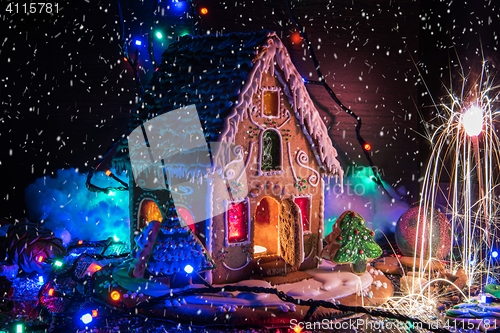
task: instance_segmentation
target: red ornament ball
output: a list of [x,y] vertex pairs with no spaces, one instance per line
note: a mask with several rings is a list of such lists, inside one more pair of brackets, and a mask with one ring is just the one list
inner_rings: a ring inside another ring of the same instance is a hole
[[349,215],[352,217],[356,217],[356,213],[355,212],[351,212]]
[[[435,209],[427,213],[427,218],[425,218],[425,213],[421,211],[419,219],[419,206],[411,208],[401,216],[396,226],[395,235],[396,242],[403,255],[413,257],[415,254],[419,257],[422,252],[422,244],[423,248],[424,257],[428,258],[429,254],[434,258],[441,259],[445,259],[451,250],[451,227],[450,223],[444,214]],[[418,232],[418,240],[416,238]]]
[[359,254],[363,254],[364,252],[364,250],[359,250]]
[[340,236],[336,239],[340,241],[342,240],[342,237]]
[[358,235],[359,234],[359,230],[356,230],[355,229],[354,234]]

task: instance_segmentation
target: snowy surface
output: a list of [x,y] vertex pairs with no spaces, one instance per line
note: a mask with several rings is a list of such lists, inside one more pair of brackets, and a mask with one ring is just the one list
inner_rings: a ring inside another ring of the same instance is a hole
[[[285,284],[276,286],[277,290],[282,291],[291,296],[298,299],[329,300],[341,298],[355,293],[369,287],[373,281],[372,276],[367,272],[360,276],[351,273],[348,265],[336,266],[324,261],[317,269],[307,270],[305,272],[313,276],[313,278],[295,283]],[[284,303],[275,295],[266,294],[242,293],[233,292],[235,293],[226,293],[222,296],[204,295],[206,296],[190,296],[185,298],[187,303],[194,304],[234,305],[254,307],[263,306],[278,306]],[[257,280],[244,280],[232,285],[241,286],[273,288],[267,281]],[[216,285],[217,288],[223,285]]]

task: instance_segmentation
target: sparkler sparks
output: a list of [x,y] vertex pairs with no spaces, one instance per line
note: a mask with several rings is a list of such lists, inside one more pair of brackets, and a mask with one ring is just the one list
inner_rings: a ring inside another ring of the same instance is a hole
[[[439,105],[434,103],[437,116],[427,126],[435,130],[426,134],[432,149],[423,182],[418,221],[430,218],[430,228],[432,229],[433,207],[437,206],[439,196],[444,198],[446,205],[443,212],[450,218],[453,241],[450,249],[452,253],[448,268],[450,272],[455,272],[459,269],[463,269],[467,277],[468,294],[466,298],[471,298],[471,286],[478,285],[482,288],[492,280],[497,281],[497,274],[491,254],[493,244],[498,240],[496,232],[499,224],[495,214],[500,211],[500,203],[495,195],[495,190],[499,183],[500,143],[494,126],[495,118],[498,114],[497,107],[500,86],[494,86],[494,76],[490,71],[491,66],[484,60],[479,74],[466,76],[460,63],[461,90],[457,95],[453,90],[453,86],[447,90],[446,102]],[[426,298],[410,289],[410,307],[413,311],[421,308],[423,299],[428,301],[448,295],[430,292],[432,288],[428,288]],[[421,268],[425,256],[424,237],[418,235],[419,227],[415,238],[422,242],[421,251],[413,261],[420,261]],[[431,279],[431,269],[422,268],[413,278],[417,279],[427,274],[430,285],[442,279]],[[443,184],[449,182],[449,186],[445,189]],[[429,243],[433,243],[431,233]]]

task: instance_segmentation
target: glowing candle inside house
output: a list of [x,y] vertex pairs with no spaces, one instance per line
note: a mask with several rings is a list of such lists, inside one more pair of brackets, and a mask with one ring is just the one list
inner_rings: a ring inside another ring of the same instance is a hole
[[461,121],[465,131],[470,137],[477,136],[481,133],[483,125],[483,120],[484,114],[483,109],[477,106],[473,105],[463,113]]
[[266,253],[267,251],[267,249],[263,246],[255,245],[254,248],[254,254],[257,255],[261,255]]

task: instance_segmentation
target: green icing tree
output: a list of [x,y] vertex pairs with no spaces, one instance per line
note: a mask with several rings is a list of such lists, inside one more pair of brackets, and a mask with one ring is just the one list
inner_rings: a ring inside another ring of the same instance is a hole
[[336,222],[336,227],[340,229],[340,235],[335,239],[341,246],[335,254],[334,261],[338,263],[352,263],[352,269],[354,273],[361,274],[365,272],[368,260],[378,258],[382,253],[380,246],[373,240],[374,232],[365,226],[365,221],[360,215],[352,211],[347,211],[339,217],[339,218]]

